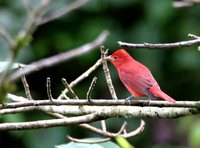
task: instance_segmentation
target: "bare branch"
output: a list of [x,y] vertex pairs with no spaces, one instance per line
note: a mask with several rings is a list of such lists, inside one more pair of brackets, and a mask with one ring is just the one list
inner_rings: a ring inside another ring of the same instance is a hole
[[[60,95],[61,97],[62,95],[62,99],[66,99],[69,100],[70,98],[66,95],[64,91],[62,91]],[[67,89],[66,88],[66,90],[67,90]]]
[[117,134],[120,135],[124,130],[124,128],[125,130],[127,126],[127,122],[125,120]]
[[51,84],[50,77],[47,77],[46,84],[47,90],[47,94],[50,101],[53,102],[54,99],[53,98],[51,92]]
[[181,1],[174,1],[172,4],[173,7],[178,8],[188,7],[192,6],[196,4],[200,4],[200,1],[198,0],[183,0]]
[[200,38],[195,39],[186,41],[177,42],[173,43],[166,43],[160,44],[144,43],[142,44],[128,43],[120,41],[118,41],[118,43],[120,47],[135,48],[147,48],[152,49],[159,48],[163,49],[166,48],[170,48],[181,47],[190,46],[195,44],[199,44],[200,42]]
[[198,108],[196,109],[200,108],[200,101],[177,101],[175,104],[173,103],[168,102],[164,101],[152,101],[149,103],[148,101],[140,100],[130,100],[129,102],[124,99],[114,100],[110,99],[112,98],[106,99],[98,98],[94,100],[93,98],[92,102],[88,102],[87,99],[83,98],[79,100],[70,99],[68,100],[54,100],[53,103],[49,100],[42,100],[26,101],[27,99],[23,97],[19,97],[15,95],[11,94],[6,95],[12,100],[21,101],[26,100],[23,102],[5,103],[4,103],[3,107],[0,103],[0,109],[5,108],[12,108],[30,106],[37,106],[56,105],[56,106],[63,105],[87,105],[96,106],[94,105],[101,106],[115,106],[119,105],[126,106],[147,106],[166,107],[179,107]]
[[113,99],[117,100],[117,96],[113,85],[112,83],[112,79],[111,78],[109,69],[107,64],[107,60],[103,59],[107,56],[108,52],[108,49],[107,49],[103,46],[100,47],[101,52],[101,56],[103,67],[104,72],[107,84],[109,88],[109,90]]
[[67,134],[67,138],[71,141],[81,143],[86,143],[90,144],[99,143],[105,142],[111,140],[111,138],[105,138],[93,141],[89,140],[81,139],[75,138],[68,135]]
[[7,99],[15,102],[24,102],[28,101],[28,99],[21,96],[18,96],[8,93],[6,96]]
[[138,128],[133,131],[129,133],[125,133],[121,135],[122,137],[127,138],[135,136],[142,132],[143,132],[145,125],[145,121],[143,120],[141,120],[140,125]]
[[[144,107],[138,106],[130,106],[126,105],[110,106],[104,106],[84,105],[74,105],[67,105],[62,105],[58,106],[54,105],[44,105],[43,108],[44,111],[49,112],[57,113],[65,115],[81,115],[93,113],[97,112],[103,117],[126,117],[133,118],[137,117],[160,118],[174,118],[184,116],[199,114],[200,111],[199,108],[191,107],[165,107],[145,106]],[[42,107],[35,105],[36,108],[32,108],[38,110]],[[6,104],[5,107],[6,108],[8,104]],[[54,100],[53,103],[55,102]],[[16,106],[15,109],[17,108]]]
[[33,100],[30,92],[29,86],[26,79],[25,75],[23,74],[23,70],[21,66],[19,64],[19,68],[22,74],[21,73],[21,78],[25,92],[26,96],[28,100]]
[[[108,35],[108,32],[106,31],[104,31],[93,41],[82,46],[60,54],[58,54],[48,58],[42,59],[38,61],[32,63],[26,67],[24,67],[24,71],[23,73],[27,75],[28,74],[33,73],[34,71],[42,69],[48,67],[53,66],[60,63],[64,62],[78,56],[80,56],[89,52],[102,44],[104,44],[103,43]],[[14,80],[18,79],[21,75],[20,71],[18,69],[17,71],[13,73],[9,76],[9,80],[13,81]]]
[[[67,136],[67,138],[68,138],[72,141],[83,143],[98,143],[108,141],[117,136],[121,136],[125,138],[127,138],[135,136],[142,132],[144,129],[145,123],[142,119],[139,126],[139,127],[133,131],[132,131],[128,133],[121,134],[124,129],[126,128],[127,124],[125,121],[118,133],[113,133],[102,131],[98,129],[92,130],[92,131],[97,133],[103,136],[109,137],[108,138],[100,139],[102,140],[97,140],[92,142],[92,141],[85,140],[74,138],[70,137],[72,136]],[[85,124],[82,124],[79,126],[83,125]],[[94,128],[93,126],[92,128]],[[91,130],[90,128],[89,130]]]
[[92,113],[92,114],[80,116],[79,117],[75,117],[59,119],[54,119],[39,121],[22,122],[20,123],[0,123],[0,130],[19,130],[32,129],[45,128],[58,126],[75,125],[75,124],[88,123],[96,120],[99,117],[94,113]]
[[200,37],[196,35],[192,34],[188,34],[188,37],[192,39],[200,39]]
[[107,131],[106,123],[105,120],[101,120],[101,123],[102,131],[105,132]]
[[27,107],[20,107],[14,108],[0,109],[0,115],[13,114],[26,112],[39,110],[41,109],[35,106],[29,106]]
[[64,85],[66,88],[66,90],[67,88],[70,94],[71,94],[74,99],[80,99],[78,97],[74,92],[67,82],[66,79],[62,78],[62,81]]
[[87,92],[87,93],[86,97],[89,102],[90,102],[91,96],[92,91],[96,83],[97,77],[94,77]]
[[[116,134],[114,133],[107,132],[92,126],[88,124],[85,123],[83,124],[76,125],[78,126],[86,129],[96,133],[103,136],[108,136]],[[69,118],[61,114],[55,113],[46,112],[45,109],[44,111],[42,107],[40,108],[41,110],[42,111],[46,114],[50,115],[50,116],[63,119],[64,118]],[[5,114],[9,112],[8,111],[6,112],[5,113]],[[1,111],[0,109],[0,113],[1,115]],[[9,108],[8,110],[10,110]]]
[[76,0],[76,1],[69,5],[56,11],[51,13],[50,15],[46,16],[45,16],[42,18],[41,19],[38,23],[38,25],[41,25],[57,19],[63,16],[76,9],[80,7],[89,1],[90,0]]
[[[73,81],[68,85],[71,87],[71,88],[76,85],[84,79],[88,77],[90,74],[91,73],[97,69],[101,64],[101,59],[99,59],[95,64],[86,71]],[[68,89],[65,89],[59,96],[57,99],[59,100],[63,98],[63,92],[65,95],[68,91]]]
[[179,117],[192,115],[199,114],[200,112],[200,110],[196,108],[173,107],[161,107],[163,108],[146,106],[145,107],[135,106],[95,106],[85,105],[87,106],[82,105],[80,109],[80,106],[72,106],[68,105],[67,107],[65,106],[45,106],[44,109],[48,112],[52,112],[61,114],[66,115],[81,115],[93,113],[97,111],[100,116],[109,118],[112,117],[120,117],[139,118],[175,118]]
[[114,134],[116,133],[107,132],[109,131],[104,131],[101,129],[99,129],[88,124],[80,124],[79,126],[83,128],[85,128],[91,131],[103,136],[112,137],[113,133]]

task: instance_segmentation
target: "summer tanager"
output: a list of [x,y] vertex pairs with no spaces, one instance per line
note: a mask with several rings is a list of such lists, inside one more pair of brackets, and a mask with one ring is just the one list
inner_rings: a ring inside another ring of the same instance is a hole
[[116,51],[111,55],[105,58],[106,59],[112,62],[113,66],[114,65],[118,72],[119,78],[120,78],[122,82],[131,94],[135,97],[142,97],[155,98],[157,97],[170,102],[175,103],[176,101],[172,98],[163,92],[156,81],[148,68],[134,59],[123,49],[120,49]]

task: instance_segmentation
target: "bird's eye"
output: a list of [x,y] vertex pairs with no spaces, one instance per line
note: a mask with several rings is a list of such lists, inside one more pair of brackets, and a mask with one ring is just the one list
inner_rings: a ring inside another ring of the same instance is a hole
[[116,56],[112,57],[116,60],[118,57]]

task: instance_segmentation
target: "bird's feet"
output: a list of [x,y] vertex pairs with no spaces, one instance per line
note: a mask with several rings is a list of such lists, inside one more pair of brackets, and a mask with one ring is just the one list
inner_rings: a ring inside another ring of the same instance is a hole
[[135,98],[131,95],[125,99],[125,103],[128,103],[130,106],[131,98]]
[[151,101],[151,98],[149,97],[148,96],[147,105],[150,105]]
[[134,97],[131,95],[124,100],[127,101],[128,101],[132,98]]

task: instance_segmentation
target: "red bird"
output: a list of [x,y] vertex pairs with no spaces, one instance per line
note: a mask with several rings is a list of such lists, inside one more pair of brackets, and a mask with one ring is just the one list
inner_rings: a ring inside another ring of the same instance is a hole
[[111,55],[105,58],[110,61],[111,61],[113,65],[114,65],[118,72],[119,77],[122,82],[131,94],[135,97],[144,97],[153,98],[157,97],[170,102],[175,103],[176,101],[172,98],[163,92],[156,81],[148,68],[134,59],[123,49],[120,49],[116,51]]

